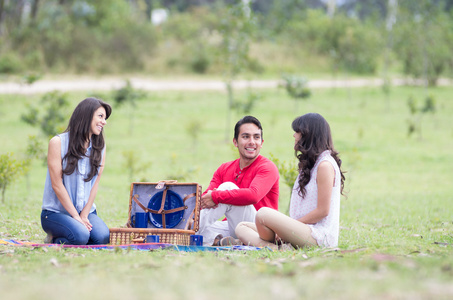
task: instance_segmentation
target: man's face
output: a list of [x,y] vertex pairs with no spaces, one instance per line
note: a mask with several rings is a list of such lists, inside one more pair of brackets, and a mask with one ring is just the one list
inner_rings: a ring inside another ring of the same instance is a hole
[[247,123],[240,126],[239,131],[238,139],[233,139],[233,143],[238,149],[241,159],[247,161],[253,161],[259,154],[263,143],[261,130],[253,123]]

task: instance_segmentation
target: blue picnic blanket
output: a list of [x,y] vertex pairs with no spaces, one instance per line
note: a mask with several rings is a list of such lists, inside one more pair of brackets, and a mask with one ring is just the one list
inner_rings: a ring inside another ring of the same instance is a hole
[[261,248],[249,246],[218,246],[220,247],[212,246],[191,246],[175,245],[164,243],[144,243],[138,244],[116,245],[68,245],[52,244],[36,243],[25,241],[20,241],[12,239],[0,239],[0,245],[17,246],[40,247],[53,247],[70,248],[93,249],[102,249],[111,250],[119,248],[122,249],[128,249],[148,251],[152,250],[165,249],[170,249],[178,251],[188,252],[211,251],[256,251],[270,248]]

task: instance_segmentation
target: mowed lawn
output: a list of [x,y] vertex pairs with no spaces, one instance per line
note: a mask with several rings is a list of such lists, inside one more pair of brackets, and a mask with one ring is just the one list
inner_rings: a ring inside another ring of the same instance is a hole
[[[253,90],[258,98],[250,113],[261,120],[264,130],[263,155],[275,157],[297,168],[294,156],[291,123],[296,116],[309,112],[319,112],[330,122],[336,148],[340,152],[346,177],[346,197],[342,197],[340,243],[337,249],[306,249],[284,252],[257,251],[251,252],[184,253],[171,250],[155,251],[98,251],[0,246],[0,281],[1,299],[77,299],[85,298],[120,299],[300,299],[318,297],[330,299],[451,299],[453,295],[453,214],[452,201],[453,163],[452,86],[429,89],[418,87],[394,87],[387,98],[380,88],[358,88],[314,89],[310,99],[296,103],[281,89]],[[157,181],[165,179],[177,179],[181,182],[197,182],[206,188],[214,171],[221,163],[237,157],[237,151],[232,145],[234,123],[246,113],[233,109],[229,123],[226,92],[210,91],[151,92],[134,107],[127,105],[115,107],[105,129],[107,144],[107,162],[96,201],[99,214],[111,228],[125,225],[127,218],[130,183],[134,181]],[[7,189],[5,202],[0,204],[0,238],[41,242],[45,236],[40,226],[40,209],[46,169],[42,160],[35,160],[28,174],[21,177]],[[42,95],[0,95],[0,154],[12,153],[17,160],[23,159],[29,135],[37,135],[46,151],[48,141],[38,130],[20,120],[28,105],[39,103]],[[411,115],[407,102],[411,96],[421,108],[427,96],[435,98],[435,112]],[[280,183],[280,210],[286,212],[289,202],[289,187],[282,179]],[[69,114],[79,101],[93,93],[68,93],[70,103]],[[245,102],[249,96],[247,90],[236,90],[237,101]],[[409,126],[412,121],[421,129],[408,136]],[[105,93],[102,98],[113,105],[111,93]]]

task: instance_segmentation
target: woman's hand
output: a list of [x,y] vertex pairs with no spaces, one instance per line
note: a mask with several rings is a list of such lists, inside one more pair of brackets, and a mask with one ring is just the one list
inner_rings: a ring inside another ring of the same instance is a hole
[[283,240],[279,237],[277,233],[275,235],[275,243],[279,245],[283,243]]
[[83,215],[83,213],[81,213],[79,217],[79,218],[75,219],[78,221],[82,223],[88,230],[89,231],[93,230],[92,229],[92,225],[88,219],[88,217]]

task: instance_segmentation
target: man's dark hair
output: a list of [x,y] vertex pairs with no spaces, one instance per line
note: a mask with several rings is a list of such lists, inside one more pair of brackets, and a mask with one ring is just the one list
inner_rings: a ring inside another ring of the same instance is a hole
[[245,116],[236,123],[234,130],[234,139],[237,140],[238,140],[239,133],[241,125],[249,123],[255,124],[261,131],[261,138],[263,141],[263,132],[262,127],[260,121],[256,118],[252,116]]

